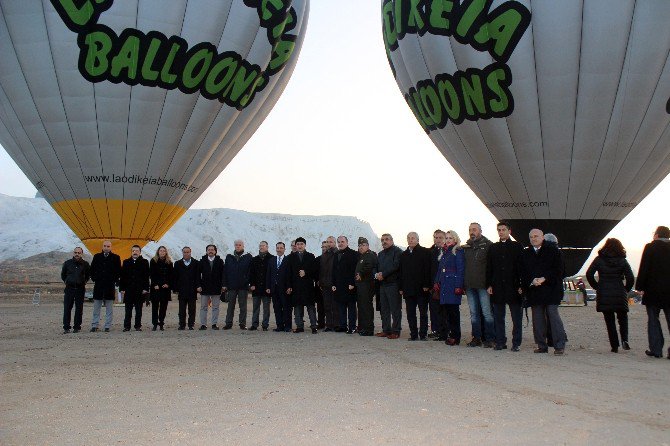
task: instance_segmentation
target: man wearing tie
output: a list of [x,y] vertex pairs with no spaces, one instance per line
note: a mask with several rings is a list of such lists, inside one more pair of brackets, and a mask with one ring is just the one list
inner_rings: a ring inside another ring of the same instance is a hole
[[279,332],[290,332],[292,327],[291,314],[291,307],[288,296],[286,294],[286,274],[288,263],[285,254],[285,244],[279,241],[276,245],[276,256],[272,256],[268,262],[268,268],[266,282],[268,288],[266,291],[272,298],[273,308],[277,327],[272,331]]

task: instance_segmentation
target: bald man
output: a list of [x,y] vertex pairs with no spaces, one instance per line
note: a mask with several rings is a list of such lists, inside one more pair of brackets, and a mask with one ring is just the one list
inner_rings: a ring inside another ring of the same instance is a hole
[[91,332],[97,332],[103,300],[106,308],[106,316],[104,326],[105,332],[109,332],[111,328],[113,316],[113,305],[116,292],[115,287],[120,278],[121,268],[121,261],[120,257],[112,252],[112,242],[109,240],[104,240],[102,248],[102,252],[95,254],[92,260],[90,272],[91,278],[94,283],[93,296],[94,302],[91,328]]

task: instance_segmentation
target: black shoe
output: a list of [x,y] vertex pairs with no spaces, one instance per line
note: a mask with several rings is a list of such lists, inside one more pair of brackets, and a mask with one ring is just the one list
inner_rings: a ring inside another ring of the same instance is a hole
[[324,332],[332,332],[335,331],[331,328],[326,328],[325,327]]
[[[111,330],[109,328],[105,328],[104,331],[104,332],[108,332]],[[97,329],[96,330],[97,332]]]
[[496,345],[494,348],[494,350],[498,351],[503,350],[508,348],[507,345]]
[[276,332],[282,332],[286,331],[282,328],[278,328],[280,327],[274,329],[271,331]]
[[347,330],[346,333],[349,334],[353,334],[354,331],[352,330]]
[[219,327],[215,324],[211,326],[211,329],[214,330],[219,330]]
[[332,331],[339,333],[344,332],[348,331],[347,330],[341,327],[337,327]]
[[177,330],[181,331],[185,330],[185,327],[181,326],[177,328],[179,329]]
[[64,329],[63,334],[68,334],[72,331],[70,329]]
[[287,333],[291,333],[292,331],[292,329],[290,328],[285,328],[283,331]]
[[618,352],[618,347],[616,346],[611,348],[611,352],[616,353]]
[[554,353],[554,355],[563,355],[564,353],[564,348],[555,348]]
[[316,334],[318,333],[318,329],[316,328],[312,328],[311,330],[312,334]]
[[135,331],[142,331],[142,328],[140,327],[135,327]]
[[153,326],[151,331],[156,331],[157,330],[157,326],[155,325]]
[[239,326],[240,330],[247,330],[247,329],[246,325],[240,324]]
[[160,331],[164,331],[164,326],[162,325],[159,326]]
[[195,329],[194,328],[193,326],[189,326],[188,329],[189,330],[191,331]]
[[655,354],[648,350],[645,350],[645,354],[650,357],[660,358],[663,356],[659,354],[660,355]]
[[511,349],[512,352],[518,352],[520,351],[520,347],[518,346],[513,346]]
[[263,326],[262,329],[262,331],[268,331],[268,327],[267,326]]
[[205,325],[201,325],[199,329],[199,330],[203,331],[208,329],[207,328]]
[[98,328],[94,328],[96,327],[92,328],[91,327],[90,332],[97,332],[98,330]]
[[121,331],[125,332],[129,332],[130,330],[130,328],[125,328]]
[[257,329],[257,327],[256,326],[252,326],[247,330],[252,331],[256,331]]
[[623,340],[622,345],[623,350],[630,350],[630,347],[628,341],[624,341]]
[[537,353],[548,353],[548,348],[537,348],[532,352]]
[[469,347],[478,347],[482,346],[482,342],[480,338],[474,338],[467,344],[465,344]]
[[494,348],[494,343],[490,341],[486,341],[482,343],[482,347],[487,348]]
[[360,334],[358,335],[363,336],[374,336],[374,333],[372,332],[367,332],[363,331],[358,333]]
[[427,341],[427,340],[426,336],[420,336],[419,339],[421,341]]
[[228,325],[224,325],[223,330],[228,330],[232,329],[232,325],[230,325],[226,324]]
[[415,337],[411,337],[407,340],[410,341],[417,341],[418,339],[418,337],[414,336]]
[[80,331],[80,329],[75,329],[74,328],[73,333],[79,333]]
[[439,337],[439,332],[434,331],[430,332],[427,336],[428,338],[432,338]]
[[297,328],[292,330],[293,333],[303,333],[305,331],[304,328]]
[[321,330],[325,328],[325,324],[319,324],[316,326],[318,327],[316,328]]

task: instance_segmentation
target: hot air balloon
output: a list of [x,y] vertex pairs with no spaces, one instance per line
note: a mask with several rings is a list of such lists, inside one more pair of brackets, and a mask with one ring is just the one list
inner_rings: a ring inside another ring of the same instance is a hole
[[173,0],[1,0],[0,16],[0,142],[42,195],[92,252],[99,250],[103,239],[112,239],[116,251],[126,251],[129,246],[159,239],[233,159],[268,115],[287,84],[295,66],[306,29],[310,0]]
[[510,221],[518,238],[524,242],[530,229],[537,227],[556,234],[566,251],[568,274],[577,273],[593,247],[670,173],[670,104],[666,105],[670,92],[670,2],[666,0],[558,0],[493,1],[489,0],[382,0],[382,28],[389,62],[402,93],[424,130],[466,183],[498,219]]

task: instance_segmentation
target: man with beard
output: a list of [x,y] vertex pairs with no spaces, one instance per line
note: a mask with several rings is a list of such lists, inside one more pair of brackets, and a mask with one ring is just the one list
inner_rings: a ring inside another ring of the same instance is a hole
[[319,258],[319,279],[318,284],[322,294],[325,317],[325,332],[330,332],[339,326],[339,315],[338,306],[334,299],[333,284],[333,266],[337,251],[335,237],[329,236],[326,240],[325,250]]
[[92,259],[90,273],[94,283],[93,296],[94,301],[91,332],[97,332],[103,300],[106,308],[106,314],[104,326],[104,331],[109,332],[111,327],[113,316],[113,305],[116,291],[115,287],[120,277],[121,271],[121,262],[120,257],[112,252],[112,244],[110,240],[104,240],[101,253],[96,253]]
[[253,308],[252,315],[252,323],[250,330],[257,330],[259,323],[259,317],[261,302],[263,309],[262,330],[267,331],[269,326],[270,308],[270,302],[271,298],[269,293],[267,293],[266,281],[268,266],[273,257],[268,251],[268,243],[262,240],[259,245],[259,255],[252,259],[250,270],[250,289],[252,293]]
[[132,315],[132,310],[135,309],[135,322],[134,327],[135,331],[141,331],[142,305],[148,302],[150,287],[149,279],[150,275],[149,262],[141,256],[141,249],[137,244],[131,247],[131,258],[124,260],[121,272],[120,289],[125,305],[124,332],[130,331]]
[[[495,337],[493,316],[490,298],[486,289],[486,270],[488,251],[492,242],[482,235],[481,226],[476,222],[469,225],[469,239],[463,247],[465,256],[465,285],[469,308],[472,331],[472,340],[467,345],[471,347],[483,346],[489,348],[494,347],[494,341]],[[482,331],[482,316],[484,320]]]
[[[369,249],[369,243],[367,239],[363,237],[359,237],[358,242],[359,252],[360,256],[355,269],[355,275],[357,296],[358,322],[359,335],[364,336],[374,336],[374,312],[373,299],[375,290],[374,287],[374,275],[377,269],[378,263],[377,255]],[[397,339],[398,335],[391,334],[387,337],[390,339]]]
[[215,245],[211,244],[206,247],[206,253],[199,262],[199,286],[197,290],[200,294],[200,319],[201,325],[199,330],[207,330],[207,323],[209,303],[211,301],[212,308],[211,321],[211,328],[219,331],[218,322],[220,307],[220,299],[223,289],[224,262],[217,254],[218,250]]
[[[429,304],[430,317],[431,333],[427,336],[437,341],[447,341],[441,334],[442,334],[446,316],[443,312],[440,304],[439,295],[436,295],[436,299],[431,297]],[[433,234],[433,245],[430,249],[430,266],[431,288],[432,286],[432,282],[437,274],[440,256],[446,240],[446,233],[438,228]]]
[[381,238],[382,250],[377,256],[377,271],[374,277],[379,285],[378,289],[379,293],[380,309],[382,324],[382,331],[376,334],[377,337],[387,337],[391,339],[396,339],[400,336],[402,321],[402,300],[398,288],[398,273],[400,266],[400,259],[403,251],[395,245],[391,234],[383,234]]
[[272,331],[279,332],[291,332],[292,320],[291,307],[289,298],[286,294],[286,274],[288,263],[286,260],[289,256],[285,256],[285,244],[279,241],[276,245],[276,255],[269,261],[267,273],[266,283],[269,288],[265,290],[272,298],[274,312],[277,327]]
[[[61,274],[61,278],[65,285],[64,296],[64,302],[63,325],[64,334],[69,333],[72,328],[74,333],[78,333],[81,329],[85,288],[86,284],[90,277],[90,268],[89,263],[82,258],[83,250],[81,247],[75,247],[73,251],[73,257],[63,263]],[[70,326],[71,316],[73,305],[75,309],[74,326]]]
[[[410,232],[407,236],[408,248],[400,255],[400,263],[398,284],[400,293],[405,299],[407,317],[410,330],[410,341],[426,340],[428,325],[428,314],[429,292],[432,286],[431,269],[431,251],[419,245],[419,235],[415,232]],[[418,330],[416,312],[418,306],[420,324]]]
[[520,243],[511,239],[511,226],[505,222],[498,222],[497,227],[499,241],[490,246],[487,261],[487,290],[493,304],[495,327],[495,350],[502,350],[507,348],[507,342],[505,326],[505,320],[506,306],[509,306],[513,326],[512,335],[512,352],[519,352],[522,339],[522,299],[521,276],[520,271],[523,248]]
[[250,278],[250,270],[252,258],[251,254],[244,252],[245,246],[243,240],[236,240],[234,243],[234,252],[226,256],[224,277],[223,284],[223,290],[226,294],[226,300],[228,304],[224,330],[228,330],[232,328],[235,310],[236,302],[239,303],[239,328],[246,331],[247,306],[247,302]]
[[287,280],[287,293],[290,297],[294,307],[294,311],[296,328],[292,332],[297,333],[304,332],[304,310],[306,306],[310,323],[312,334],[318,333],[315,305],[315,279],[318,274],[316,260],[313,254],[306,251],[306,240],[300,236],[296,240],[296,252],[287,258],[288,263]]
[[179,310],[178,314],[179,322],[178,330],[184,330],[186,326],[186,314],[188,309],[188,329],[193,331],[195,320],[196,306],[198,295],[198,286],[200,279],[200,271],[198,261],[192,258],[192,252],[190,247],[184,247],[182,250],[182,259],[174,263],[172,290],[178,294]]
[[355,271],[359,256],[357,252],[348,247],[348,238],[342,235],[337,238],[337,251],[333,260],[333,270],[332,277],[333,283],[332,290],[334,295],[334,299],[338,307],[339,319],[339,326],[333,331],[338,332],[344,332],[351,334],[356,330],[357,316],[357,309],[356,307],[357,295],[355,283]]

